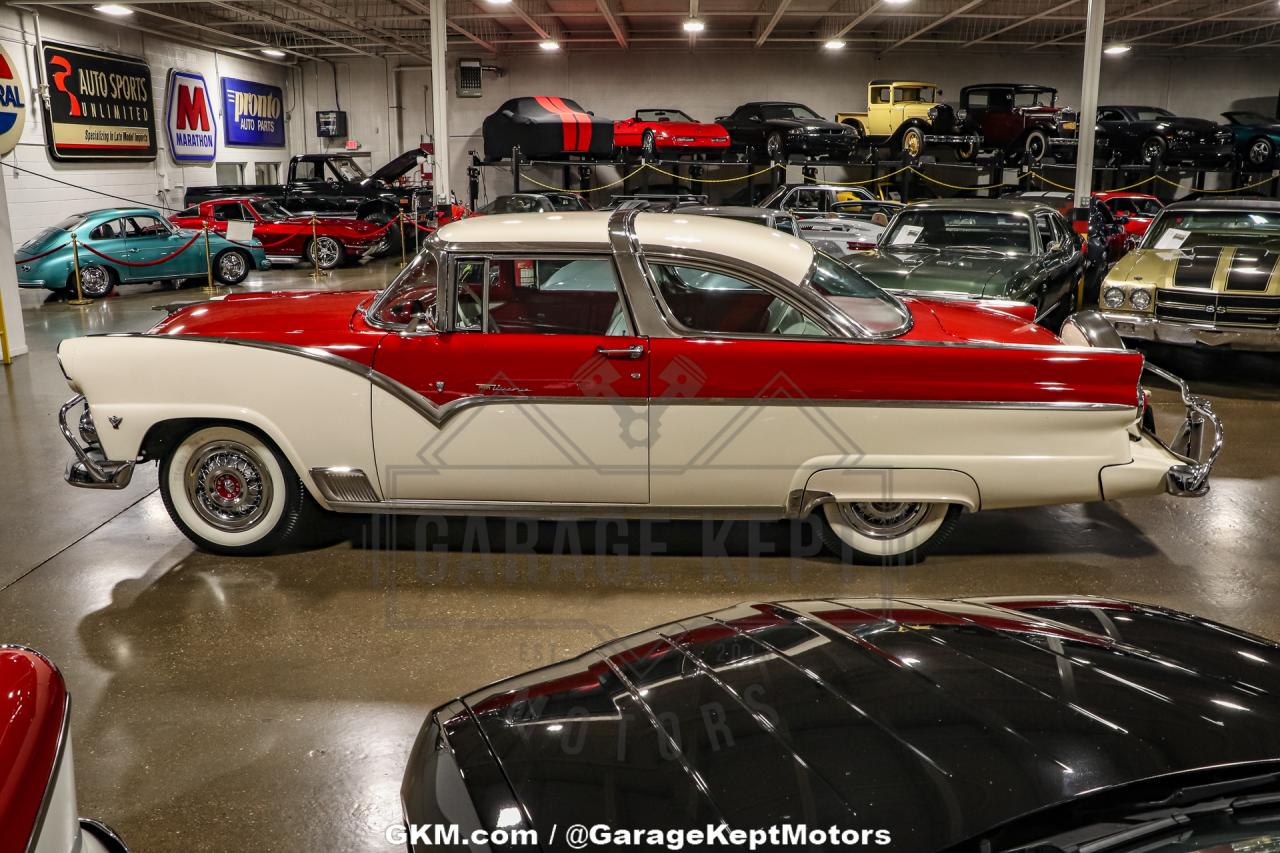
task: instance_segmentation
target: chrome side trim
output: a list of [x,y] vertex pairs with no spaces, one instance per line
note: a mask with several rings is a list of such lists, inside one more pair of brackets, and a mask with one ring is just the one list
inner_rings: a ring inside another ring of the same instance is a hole
[[770,506],[662,506],[608,503],[592,504],[573,504],[549,502],[456,502],[437,500],[389,500],[377,502],[332,502],[330,508],[336,511],[352,513],[443,515],[468,515],[557,519],[562,518],[619,518],[777,520],[791,517],[788,507]]
[[820,505],[834,501],[834,496],[827,492],[803,489],[794,490],[789,494],[786,509],[787,513],[786,517],[795,519],[807,517]]
[[60,407],[58,420],[61,433],[77,457],[77,461],[68,464],[63,478],[71,485],[86,488],[109,489],[123,489],[130,483],[136,460],[121,461],[108,460],[98,446],[81,447],[75,438],[67,422],[67,417],[70,410],[86,401],[84,394],[77,394]]
[[[1144,369],[1169,382],[1178,389],[1186,411],[1186,417],[1171,443],[1166,444],[1155,435],[1150,435],[1167,450],[1186,463],[1171,467],[1166,475],[1166,491],[1171,495],[1183,497],[1199,497],[1209,492],[1209,477],[1223,446],[1223,428],[1209,401],[1192,393],[1186,382],[1171,372],[1147,362]],[[1212,443],[1204,461],[1199,461],[1203,450],[1205,424],[1213,429]]]
[[684,406],[695,405],[718,406],[809,406],[838,408],[861,407],[890,408],[922,408],[1087,411],[1133,411],[1134,406],[1130,404],[1057,401],[1004,402],[1000,401],[952,401],[859,399],[855,400],[837,399],[774,397],[764,398],[742,398],[654,397],[648,401],[651,406]]
[[[34,853],[38,844],[57,782],[62,769],[70,733],[71,696],[69,690],[66,694],[66,702],[60,726],[54,760],[49,778],[46,783],[39,808],[24,853]],[[43,654],[19,645],[7,645],[0,648],[15,648],[30,652],[43,658],[57,669]]]
[[636,208],[620,207],[608,219],[608,239],[621,280],[625,298],[629,305],[636,335],[645,337],[670,338],[679,337],[672,324],[673,320],[665,314],[665,305],[658,297],[655,286],[648,273],[644,253],[635,230],[635,219],[639,212]]
[[363,470],[356,468],[336,467],[311,468],[309,472],[323,498],[330,502],[378,502],[380,499]]

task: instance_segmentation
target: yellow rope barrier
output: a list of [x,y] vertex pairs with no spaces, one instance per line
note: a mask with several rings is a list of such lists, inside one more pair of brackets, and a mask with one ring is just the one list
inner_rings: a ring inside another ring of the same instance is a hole
[[[1053,187],[1070,192],[1074,191],[1074,186],[1063,185],[1047,178],[1040,173],[1032,172],[1028,172],[1027,174],[1034,177],[1038,180]],[[1127,186],[1104,190],[1098,190],[1101,192],[1121,192],[1135,189],[1153,181],[1160,176],[1150,176],[1142,180]]]
[[563,188],[543,183],[525,174],[521,174],[521,179],[547,189],[561,192],[578,193],[588,193],[613,187],[621,184],[643,171],[647,164],[643,164],[630,173],[617,180],[604,184],[583,189]]
[[936,179],[913,167],[908,166],[912,173],[925,180],[931,183],[951,189],[965,191],[973,191],[1009,187],[1018,187],[1023,179],[1021,178],[1014,182],[1004,182],[997,184],[981,184],[970,186],[963,186],[950,184]]
[[768,173],[774,169],[772,165],[758,171],[744,175],[728,178],[718,178],[714,179],[706,178],[693,178],[669,172],[645,162],[643,167],[663,175],[681,180],[685,180],[696,181],[700,183],[728,183],[747,179]]
[[1193,192],[1220,194],[1227,194],[1240,192],[1267,184],[1278,179],[1274,176],[1237,188],[1223,189],[1197,189],[1193,187],[1188,187],[1184,185],[1170,180],[1161,175],[1157,175],[1153,177],[1169,185]]
[[912,168],[911,166],[904,166],[899,169],[881,176],[859,181],[836,181],[823,178],[822,183],[838,186],[857,186],[883,182],[896,176]]

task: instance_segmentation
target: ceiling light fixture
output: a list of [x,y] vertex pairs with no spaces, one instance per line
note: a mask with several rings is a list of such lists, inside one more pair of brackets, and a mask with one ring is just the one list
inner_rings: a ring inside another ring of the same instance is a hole
[[281,58],[285,57],[286,53],[281,49],[266,47],[268,48],[261,48],[260,51],[262,54],[270,57]]
[[558,42],[554,40],[545,40],[539,43],[539,47],[544,51],[550,52],[559,50],[560,46]]
[[690,33],[699,33],[705,31],[705,24],[702,20],[695,18],[689,18],[683,22],[683,31]]
[[107,15],[117,17],[126,17],[134,14],[134,11],[126,6],[115,4],[100,4],[93,7],[97,12]]
[[1104,48],[1104,53],[1111,55],[1120,55],[1128,52],[1132,49],[1128,44],[1114,44]]
[[829,50],[840,50],[846,47],[846,43],[844,40],[834,38],[827,41],[823,44],[824,49]]
[[513,0],[486,0],[491,5],[509,5]]
[[885,5],[904,5],[911,0],[884,0]]

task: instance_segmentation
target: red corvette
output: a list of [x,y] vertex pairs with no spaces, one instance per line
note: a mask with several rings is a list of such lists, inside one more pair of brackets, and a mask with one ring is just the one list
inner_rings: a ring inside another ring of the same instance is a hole
[[1126,234],[1136,242],[1141,240],[1151,223],[1165,205],[1154,195],[1125,191],[1095,193],[1095,197],[1106,206],[1108,210],[1123,228]]
[[226,234],[230,222],[248,222],[253,224],[253,236],[262,243],[269,258],[276,263],[313,262],[313,253],[321,269],[332,269],[346,262],[381,253],[390,245],[390,235],[376,223],[346,218],[320,218],[313,227],[310,217],[293,215],[271,199],[260,197],[233,197],[206,201],[168,217],[174,224],[183,228],[198,229],[207,224],[211,231]]
[[730,143],[729,132],[720,124],[698,122],[680,110],[651,108],[637,110],[633,117],[614,123],[614,146],[621,149],[638,149],[646,156],[652,156],[661,150],[689,150],[700,152],[728,149]]

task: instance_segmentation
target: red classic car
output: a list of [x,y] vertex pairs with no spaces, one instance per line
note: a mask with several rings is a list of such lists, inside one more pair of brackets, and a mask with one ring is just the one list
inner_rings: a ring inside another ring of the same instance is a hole
[[1165,206],[1156,196],[1128,191],[1113,191],[1111,192],[1098,192],[1093,195],[1104,205],[1131,240],[1131,246],[1141,241],[1151,223]]
[[730,142],[729,132],[720,124],[699,122],[678,109],[647,108],[637,110],[634,116],[614,124],[614,145],[620,149],[637,149],[647,157],[655,156],[659,151],[676,152],[686,151],[703,152],[728,149]]
[[312,217],[292,215],[273,200],[265,197],[232,197],[203,202],[169,217],[174,224],[182,228],[199,229],[206,225],[213,231],[226,234],[230,222],[252,222],[252,233],[262,244],[269,259],[276,263],[317,262],[322,269],[331,269],[364,256],[376,255],[386,250],[390,243],[388,230],[374,222],[345,218],[318,218],[313,226]]
[[[789,233],[723,218],[645,212],[627,206],[614,211],[476,217],[447,225],[427,238],[424,250],[383,291],[246,294],[180,307],[146,334],[68,338],[60,344],[60,364],[75,395],[59,411],[62,433],[76,456],[66,478],[77,487],[122,488],[140,463],[158,459],[160,491],[174,522],[199,546],[220,553],[260,553],[281,546],[324,511],[499,515],[691,518],[804,518],[814,514],[829,549],[850,562],[912,561],[938,545],[964,510],[1070,503],[1164,493],[1202,495],[1221,442],[1213,412],[1180,382],[1187,421],[1172,445],[1159,440],[1139,377],[1150,369],[1094,311],[1069,317],[1061,339],[1033,322],[1034,306],[1001,301],[895,296]],[[84,403],[77,438],[68,418]]]
[[125,845],[109,827],[97,821],[78,818],[70,732],[70,697],[61,673],[45,656],[22,646],[0,644],[0,853],[129,853]]

